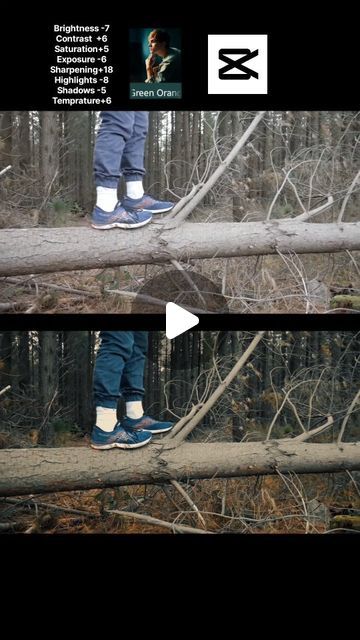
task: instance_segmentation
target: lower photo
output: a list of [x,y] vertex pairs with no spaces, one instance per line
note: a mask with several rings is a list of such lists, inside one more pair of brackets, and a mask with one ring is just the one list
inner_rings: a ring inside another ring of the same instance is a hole
[[195,327],[170,340],[165,331],[45,331],[0,331],[0,533],[4,535],[35,534],[202,534],[339,534],[360,532],[360,332],[349,330],[228,330],[201,330]]

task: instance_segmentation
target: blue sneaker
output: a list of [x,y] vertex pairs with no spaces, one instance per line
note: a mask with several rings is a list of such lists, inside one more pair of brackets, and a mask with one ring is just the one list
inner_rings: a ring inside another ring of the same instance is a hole
[[155,434],[164,433],[170,431],[173,427],[175,423],[162,421],[157,421],[148,416],[145,415],[138,419],[132,419],[126,416],[122,421],[122,426],[127,430],[137,432],[143,430],[148,433]]
[[152,440],[152,434],[147,431],[128,430],[124,428],[121,423],[117,423],[113,432],[105,432],[95,425],[92,432],[90,444],[93,449],[110,449],[114,448],[129,449],[142,447]]
[[141,210],[126,211],[119,202],[113,211],[109,213],[96,206],[95,207],[92,214],[92,221],[91,226],[96,229],[109,229],[117,227],[126,229],[142,227],[150,222],[152,218],[151,213]]
[[170,211],[174,207],[174,203],[167,201],[163,201],[154,199],[150,195],[144,194],[142,198],[137,199],[133,199],[128,197],[124,197],[122,201],[123,207],[127,210],[133,210],[137,211],[140,209],[147,212],[152,213],[164,213]]

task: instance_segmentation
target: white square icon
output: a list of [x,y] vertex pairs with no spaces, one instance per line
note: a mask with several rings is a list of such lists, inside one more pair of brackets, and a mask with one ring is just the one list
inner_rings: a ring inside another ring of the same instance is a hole
[[267,35],[230,35],[208,34],[208,94],[268,94],[268,84],[267,75],[268,71],[267,50]]

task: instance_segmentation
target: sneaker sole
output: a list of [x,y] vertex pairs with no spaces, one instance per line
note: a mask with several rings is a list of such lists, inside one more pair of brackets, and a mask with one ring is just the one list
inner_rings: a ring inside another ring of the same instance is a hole
[[145,208],[142,209],[143,211],[154,214],[159,213],[164,213],[169,211],[173,209],[173,206],[172,206],[165,209],[157,209],[153,210]]
[[132,449],[139,448],[145,445],[149,442],[150,442],[152,438],[148,438],[147,440],[143,441],[140,443],[135,444],[119,443],[114,443],[106,445],[95,445],[91,443],[91,448],[99,450],[108,450],[113,448],[128,449]]
[[174,427],[172,426],[170,427],[161,429],[153,430],[146,428],[146,430],[155,435],[157,434],[164,433],[169,431]]
[[151,218],[148,220],[146,220],[142,222],[136,223],[113,223],[105,225],[97,225],[91,222],[91,226],[96,229],[101,230],[105,230],[115,228],[121,228],[125,229],[138,228],[144,226],[149,223],[151,222]]

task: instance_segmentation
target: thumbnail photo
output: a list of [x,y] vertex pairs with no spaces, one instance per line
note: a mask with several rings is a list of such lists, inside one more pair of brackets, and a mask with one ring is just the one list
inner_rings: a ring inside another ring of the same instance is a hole
[[130,99],[153,99],[170,98],[178,99],[182,97],[182,90],[181,29],[147,29],[130,29],[130,47],[129,51],[130,69]]

